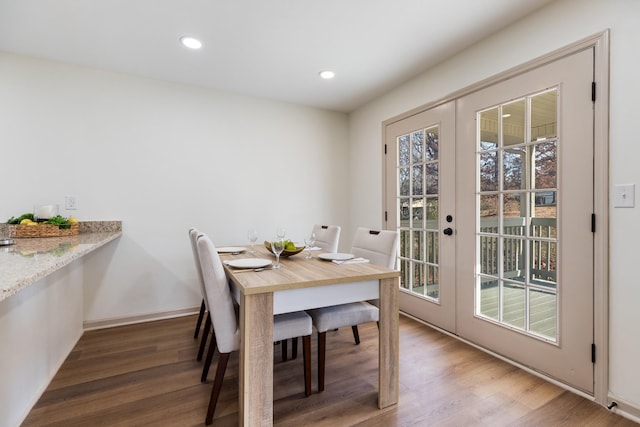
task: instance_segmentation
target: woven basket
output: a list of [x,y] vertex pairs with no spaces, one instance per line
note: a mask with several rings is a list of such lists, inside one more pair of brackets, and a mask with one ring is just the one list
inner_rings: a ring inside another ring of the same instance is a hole
[[58,225],[41,223],[37,225],[9,225],[9,234],[11,238],[33,238],[52,237],[71,236],[79,234],[79,224],[71,224],[70,229],[60,228]]

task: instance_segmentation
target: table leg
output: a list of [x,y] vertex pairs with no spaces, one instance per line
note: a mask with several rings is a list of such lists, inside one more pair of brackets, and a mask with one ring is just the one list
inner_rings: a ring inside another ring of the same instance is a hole
[[398,403],[399,393],[399,277],[387,279],[381,279],[379,285],[380,316],[379,339],[379,390],[378,407],[381,409]]
[[240,328],[241,338],[239,376],[239,426],[273,426],[273,293],[266,294],[246,295],[240,295]]

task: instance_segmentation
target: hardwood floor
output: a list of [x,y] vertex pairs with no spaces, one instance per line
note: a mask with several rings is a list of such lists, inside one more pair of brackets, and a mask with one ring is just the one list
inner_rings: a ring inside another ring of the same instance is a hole
[[[305,399],[301,353],[296,360],[281,362],[279,345],[274,352],[274,407],[275,425],[283,426],[519,426],[637,426],[633,422],[612,413],[596,404],[560,388],[404,316],[400,318],[400,404],[383,410],[377,410],[377,329],[374,323],[360,326],[361,345],[355,347],[350,327],[328,334],[326,387],[324,392],[317,393],[315,334],[312,351],[314,394]],[[193,339],[195,315],[181,318],[86,332],[29,415],[22,426],[203,426],[215,368],[214,364],[206,384],[200,384],[201,363],[195,361],[199,342]],[[230,359],[213,426],[237,426],[238,358],[236,352]]]

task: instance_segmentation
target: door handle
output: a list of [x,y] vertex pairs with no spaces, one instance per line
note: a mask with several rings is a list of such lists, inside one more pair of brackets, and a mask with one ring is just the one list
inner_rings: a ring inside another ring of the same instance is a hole
[[448,236],[451,236],[453,233],[453,229],[448,227],[443,230],[443,233]]

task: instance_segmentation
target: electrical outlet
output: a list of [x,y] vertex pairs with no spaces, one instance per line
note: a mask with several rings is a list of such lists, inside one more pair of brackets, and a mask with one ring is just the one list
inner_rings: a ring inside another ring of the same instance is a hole
[[66,196],[65,197],[65,209],[70,210],[76,210],[77,208],[77,203],[76,196],[68,195]]

